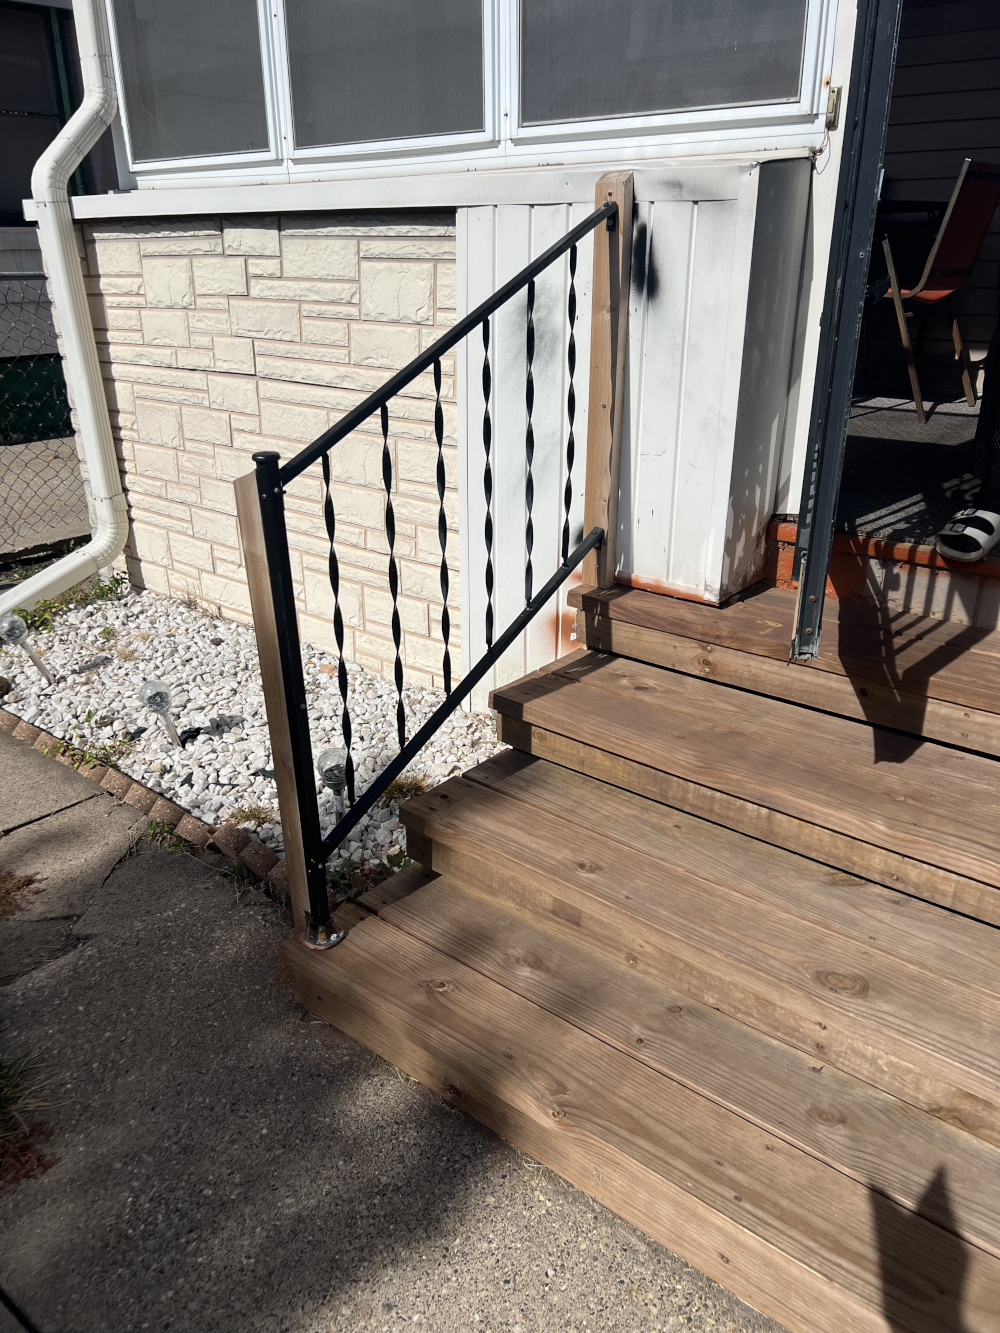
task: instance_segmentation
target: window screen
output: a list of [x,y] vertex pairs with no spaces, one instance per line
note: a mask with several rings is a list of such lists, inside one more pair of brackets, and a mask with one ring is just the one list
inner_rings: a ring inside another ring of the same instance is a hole
[[136,161],[235,153],[269,148],[261,49],[256,0],[113,0],[132,151]]
[[521,0],[521,124],[530,125],[700,108],[785,101],[798,99],[807,0],[627,0]]
[[483,130],[484,124],[482,0],[285,0],[296,146],[322,146]]

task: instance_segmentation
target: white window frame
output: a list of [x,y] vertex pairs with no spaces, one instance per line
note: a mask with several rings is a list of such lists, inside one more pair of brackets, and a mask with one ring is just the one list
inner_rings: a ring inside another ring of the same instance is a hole
[[828,26],[829,0],[806,0],[806,19],[798,98],[771,102],[749,103],[585,120],[576,120],[524,126],[520,122],[520,100],[521,0],[508,0],[511,33],[507,44],[508,66],[505,80],[510,99],[510,138],[514,145],[565,143],[574,141],[724,130],[737,127],[744,132],[750,126],[807,121],[815,118],[820,107],[825,32]]
[[[348,175],[404,176],[425,170],[441,172],[553,164],[554,149],[563,163],[607,157],[610,149],[636,158],[745,150],[754,143],[764,150],[788,145],[818,147],[822,138],[828,80],[838,0],[808,0],[799,98],[791,100],[520,127],[520,0],[483,0],[484,126],[482,131],[307,148],[295,148],[284,0],[257,0],[270,149],[261,151],[136,162],[132,150],[127,106],[122,95],[121,115],[130,168],[139,183],[165,183],[165,177],[187,185],[208,177],[221,182],[306,181]],[[118,89],[124,89],[111,0],[107,0]]]
[[136,161],[133,147],[113,4],[113,0],[106,0],[106,5],[116,83],[119,94],[119,114],[130,170],[139,179],[155,174],[188,172],[196,168],[212,171],[229,169],[236,165],[275,164],[281,162],[284,155],[278,113],[279,99],[273,51],[273,22],[269,0],[256,0],[261,49],[262,75],[268,142],[267,149],[198,156],[192,156]]
[[494,147],[498,144],[497,123],[497,17],[505,0],[482,0],[484,125],[482,130],[407,138],[397,138],[346,144],[299,147],[295,146],[291,84],[291,73],[286,41],[285,0],[273,0],[272,7],[275,12],[275,43],[280,45],[280,66],[284,73],[283,81],[288,103],[287,138],[292,163],[309,163],[315,161],[355,161],[359,159],[390,158]]

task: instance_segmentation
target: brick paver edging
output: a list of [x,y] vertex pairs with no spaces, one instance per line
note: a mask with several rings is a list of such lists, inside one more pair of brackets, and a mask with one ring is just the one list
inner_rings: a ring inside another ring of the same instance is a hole
[[287,873],[285,861],[246,829],[230,824],[219,826],[208,825],[149,788],[116,769],[98,764],[78,766],[71,753],[54,753],[63,744],[57,738],[0,707],[0,730],[43,753],[50,753],[59,762],[73,768],[112,795],[147,815],[150,820],[164,823],[179,837],[200,849],[218,850],[231,859],[239,861],[282,895],[287,897]]

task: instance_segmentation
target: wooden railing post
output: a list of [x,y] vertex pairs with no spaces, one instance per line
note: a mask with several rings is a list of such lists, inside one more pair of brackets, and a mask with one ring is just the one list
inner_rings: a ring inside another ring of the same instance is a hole
[[255,630],[272,752],[272,763],[277,789],[290,896],[296,934],[305,929],[309,905],[308,882],[296,783],[276,621],[265,550],[263,527],[255,473],[235,480],[237,511]]
[[607,174],[598,181],[595,196],[597,208],[613,199],[619,206],[613,231],[600,226],[594,235],[593,293],[584,531],[601,526],[607,535],[600,551],[588,555],[582,567],[583,584],[606,589],[614,585],[620,457],[623,420],[632,239],[633,175],[629,172]]

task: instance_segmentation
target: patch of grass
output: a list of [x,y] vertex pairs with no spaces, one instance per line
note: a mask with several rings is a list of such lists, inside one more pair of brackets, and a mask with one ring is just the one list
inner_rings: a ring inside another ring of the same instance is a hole
[[363,863],[358,867],[349,862],[343,862],[330,874],[329,883],[334,892],[334,903],[351,902],[380,883],[408,863],[409,859],[403,851],[391,854],[383,860]]
[[255,828],[265,824],[278,823],[278,816],[272,807],[260,804],[251,804],[238,807],[231,811],[227,822],[237,825],[251,824]]
[[165,821],[155,820],[148,823],[146,829],[146,833],[151,842],[163,850],[182,853],[187,851],[186,845],[183,840],[176,835],[173,830]]
[[127,645],[121,645],[116,650],[116,655],[120,661],[132,661],[136,659],[137,653],[135,649]]
[[56,1158],[45,1156],[38,1141],[49,1137],[49,1132],[42,1126],[26,1118],[32,1113],[49,1105],[44,1095],[44,1086],[34,1075],[34,1062],[29,1058],[0,1055],[0,1191],[42,1171],[55,1164]]
[[86,580],[56,597],[38,601],[32,609],[17,608],[16,613],[24,619],[31,631],[50,631],[54,629],[55,619],[59,614],[71,608],[92,602],[118,599],[129,587],[128,576],[123,573],[115,573],[108,581],[96,577]]
[[40,877],[34,874],[18,875],[9,871],[0,871],[0,918],[11,915],[19,909],[18,897],[23,893],[40,891],[41,883]]
[[383,798],[388,802],[395,800],[401,802],[408,800],[425,792],[430,784],[428,778],[421,774],[403,774],[388,785]]
[[98,637],[102,642],[109,643],[113,642],[117,639],[118,635],[117,629],[110,625],[105,625],[99,632]]
[[111,768],[117,768],[120,762],[130,754],[133,748],[133,742],[124,738],[94,743],[77,732],[74,740],[54,740],[46,746],[46,753],[55,756],[65,755],[70,757],[74,768],[96,765],[101,765]]
[[136,639],[142,642],[148,642],[152,637],[150,633],[146,631],[140,631],[135,634]]
[[0,1142],[28,1130],[25,1114],[44,1108],[49,1104],[42,1096],[43,1085],[34,1076],[34,1062],[28,1057],[12,1057],[0,1055]]

